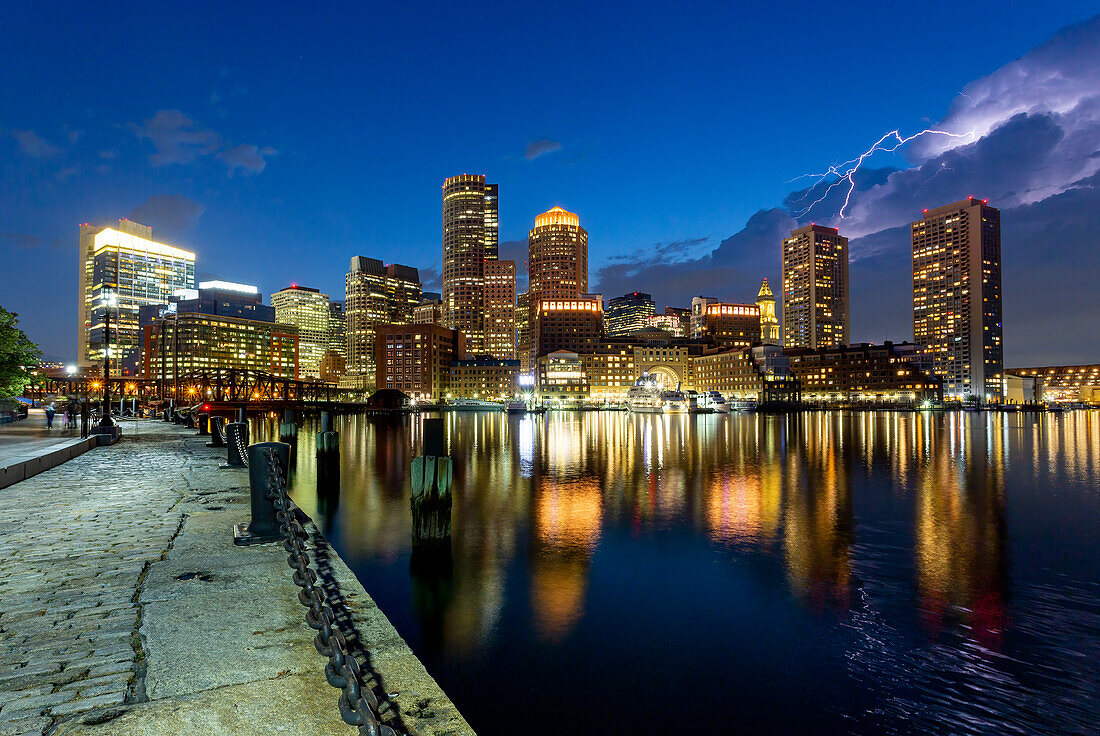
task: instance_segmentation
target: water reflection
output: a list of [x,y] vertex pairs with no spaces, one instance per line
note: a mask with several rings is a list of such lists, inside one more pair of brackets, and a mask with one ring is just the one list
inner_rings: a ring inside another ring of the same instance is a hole
[[[556,665],[571,669],[625,658],[617,675],[628,668],[637,630],[637,622],[668,615],[678,619],[661,666],[699,668],[713,657],[715,670],[699,675],[719,682],[744,666],[741,652],[763,636],[764,652],[754,665],[775,680],[719,694],[770,716],[775,731],[805,715],[823,732],[849,732],[869,723],[883,731],[886,716],[964,731],[1006,715],[1040,723],[1057,713],[1063,724],[1095,724],[1095,711],[1065,699],[1096,703],[1088,682],[1098,667],[1069,664],[1100,661],[1100,614],[1091,604],[1100,588],[1094,556],[1100,546],[1100,430],[1095,412],[1056,416],[829,412],[784,416],[666,416],[600,412],[519,417],[496,414],[445,414],[454,471],[453,537],[447,552],[427,558],[411,549],[408,472],[421,444],[418,418],[380,424],[360,417],[340,418],[341,454],[339,468],[318,468],[312,446],[315,427],[302,428],[294,480],[294,499],[323,525],[335,545],[474,724],[495,727],[499,705],[466,678],[531,693]],[[1059,681],[1064,694],[1051,706],[1019,670],[1035,666]],[[800,667],[839,675],[810,693],[791,679]],[[581,713],[617,687],[596,677],[597,694],[572,693],[571,705]],[[694,689],[665,681],[686,702],[708,703],[720,695],[695,681]],[[661,585],[645,586],[646,572],[659,576],[681,596],[670,603]],[[744,616],[785,621],[742,630],[737,619]],[[999,693],[996,699],[958,697],[958,687]],[[1010,560],[1009,537],[1030,546]],[[1036,706],[1026,714],[1007,703],[1026,701]],[[1062,638],[1055,642],[1043,633],[1042,620]],[[800,704],[791,711],[790,691],[798,689]],[[1068,528],[1076,535],[1068,547],[1060,533]]]

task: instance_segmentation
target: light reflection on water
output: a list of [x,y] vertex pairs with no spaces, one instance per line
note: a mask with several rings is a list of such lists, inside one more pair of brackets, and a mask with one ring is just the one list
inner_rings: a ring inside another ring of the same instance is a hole
[[322,525],[333,544],[479,733],[552,732],[563,718],[573,732],[631,733],[668,720],[695,730],[838,733],[1098,733],[1100,724],[1100,414],[925,414],[834,412],[792,415],[670,416],[592,412],[519,418],[498,414],[445,414],[455,466],[452,558],[413,566],[407,470],[421,443],[419,418],[385,422],[342,417],[339,485],[318,476],[311,424],[300,433],[293,489],[295,500]]

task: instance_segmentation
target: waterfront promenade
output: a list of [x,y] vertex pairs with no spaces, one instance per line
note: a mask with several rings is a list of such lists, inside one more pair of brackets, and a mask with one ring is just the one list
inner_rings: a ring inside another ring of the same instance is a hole
[[[354,734],[356,730],[339,719],[336,690],[325,683],[322,659],[317,653],[280,546],[237,548],[232,544],[232,525],[248,516],[247,470],[217,470],[226,452],[207,448],[193,430],[153,421],[128,422],[123,442],[94,450],[0,491],[0,736],[55,734],[137,735],[142,734]],[[381,702],[380,716],[400,734],[468,734],[472,731],[343,563],[311,527],[315,556],[323,558],[330,597],[344,600],[360,659]]]

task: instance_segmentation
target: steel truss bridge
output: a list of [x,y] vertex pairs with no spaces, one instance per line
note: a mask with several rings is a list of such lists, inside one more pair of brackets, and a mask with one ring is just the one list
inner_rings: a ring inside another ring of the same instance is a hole
[[[171,379],[155,379],[124,377],[110,377],[109,384],[112,401],[135,398],[145,402],[152,400],[168,401],[174,399],[177,407],[203,403],[225,407],[254,407],[258,409],[338,402],[338,388],[330,383],[279,377],[262,371],[242,369],[215,369],[181,374]],[[27,389],[28,398],[41,399],[58,394],[96,399],[102,395],[104,386],[103,377],[87,376],[50,376],[37,378]]]

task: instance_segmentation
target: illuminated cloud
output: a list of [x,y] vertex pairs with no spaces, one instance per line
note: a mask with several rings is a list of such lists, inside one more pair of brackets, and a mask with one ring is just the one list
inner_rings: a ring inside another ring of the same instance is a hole
[[526,146],[524,157],[528,161],[536,159],[542,156],[562,149],[562,144],[558,141],[547,139],[539,139],[528,142]]

